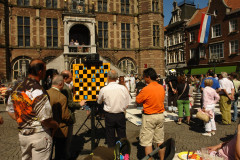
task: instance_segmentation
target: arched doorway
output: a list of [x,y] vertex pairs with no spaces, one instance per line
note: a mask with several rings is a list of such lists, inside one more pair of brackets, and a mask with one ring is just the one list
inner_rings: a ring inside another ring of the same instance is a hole
[[120,60],[118,64],[118,66],[124,73],[129,74],[133,74],[137,73],[136,70],[136,66],[132,59],[128,58],[123,58],[125,59]]
[[72,27],[69,32],[69,40],[70,42],[73,38],[74,42],[78,41],[79,45],[90,45],[90,32],[89,30],[85,25],[81,24],[77,24],[73,26]]
[[72,74],[73,72],[73,64],[81,64],[83,60],[83,58],[76,58],[72,60],[69,67],[71,72]]
[[27,72],[31,59],[27,57],[20,57],[16,58],[14,61],[13,59],[12,70],[12,78],[17,80],[18,79],[22,79],[26,77],[27,76]]

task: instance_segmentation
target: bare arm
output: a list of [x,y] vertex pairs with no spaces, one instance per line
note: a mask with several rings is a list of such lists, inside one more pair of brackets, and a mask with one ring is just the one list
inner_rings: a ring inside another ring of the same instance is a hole
[[16,120],[15,113],[13,112],[8,112],[8,115],[14,120]]

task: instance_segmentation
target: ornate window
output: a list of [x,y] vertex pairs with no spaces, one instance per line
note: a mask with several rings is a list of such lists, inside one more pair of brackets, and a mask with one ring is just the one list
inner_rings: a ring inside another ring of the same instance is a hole
[[199,47],[199,54],[200,58],[206,58],[205,49],[205,47]]
[[194,59],[196,56],[196,49],[191,49],[190,52],[190,59]]
[[158,12],[159,10],[159,0],[152,0],[152,11],[154,12]]
[[19,16],[17,17],[18,36],[18,46],[30,46],[30,18],[28,17],[23,17]]
[[17,5],[22,6],[29,6],[29,0],[17,0]]
[[58,21],[57,19],[47,18],[46,21],[47,38],[47,47],[58,47]]
[[136,67],[134,63],[131,59],[127,58],[122,60],[118,63],[118,67],[124,72],[128,74],[131,74],[136,73]]
[[215,56],[222,58],[224,57],[224,49],[223,45],[225,44],[222,43],[218,43],[214,44],[211,44],[209,48],[210,48],[210,59],[213,55],[217,55]]
[[19,59],[15,62],[14,63],[12,69],[12,78],[14,79],[25,78],[27,75],[27,71],[29,66],[30,60],[31,59],[22,58],[20,59]]
[[129,9],[130,3],[129,5],[129,0],[121,0],[121,13],[128,14],[129,14]]
[[160,46],[160,39],[159,41],[160,37],[160,32],[159,25],[153,25],[153,46]]
[[214,25],[212,28],[212,38],[220,37],[221,35],[221,28],[220,24],[216,24],[218,25]]
[[238,24],[237,23],[237,19],[233,19],[235,20],[230,20],[229,23],[229,32],[232,32],[237,31]]
[[181,51],[180,49],[179,54],[179,62],[184,62],[184,51]]
[[57,0],[46,0],[46,7],[49,8],[57,8]]
[[108,48],[108,22],[103,22],[99,21],[98,24],[98,37],[99,47],[102,48]]
[[122,48],[130,48],[130,24],[128,23],[121,23],[121,36],[122,44]]
[[237,54],[239,51],[239,44],[238,40],[233,40],[235,41],[230,41],[230,46],[229,44],[230,48],[230,54]]
[[190,42],[196,41],[195,40],[195,34],[196,33],[192,32],[190,34]]
[[107,12],[107,0],[98,0],[98,12]]

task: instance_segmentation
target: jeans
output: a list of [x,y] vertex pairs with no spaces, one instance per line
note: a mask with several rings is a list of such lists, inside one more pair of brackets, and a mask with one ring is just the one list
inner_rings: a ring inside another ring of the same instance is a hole
[[232,120],[235,121],[238,119],[238,99],[234,100],[232,103],[232,107],[234,111],[233,115]]

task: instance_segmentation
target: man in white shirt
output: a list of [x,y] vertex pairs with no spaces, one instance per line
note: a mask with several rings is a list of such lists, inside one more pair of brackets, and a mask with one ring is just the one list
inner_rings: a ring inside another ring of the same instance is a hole
[[125,115],[124,113],[129,103],[129,93],[125,86],[118,84],[116,81],[118,77],[118,73],[114,70],[112,70],[108,72],[108,80],[109,84],[101,89],[97,101],[100,105],[103,101],[104,103],[104,111],[106,112],[105,117],[106,136],[106,140],[109,148],[114,147],[116,142],[115,131],[116,130],[118,138],[120,139],[122,138],[126,138],[126,124]]
[[231,101],[234,100],[234,89],[233,82],[227,78],[228,76],[229,75],[225,72],[221,72],[221,74],[223,78],[220,80],[219,81],[221,91],[219,92],[220,96],[220,110],[222,114],[222,123],[226,125],[231,124]]

